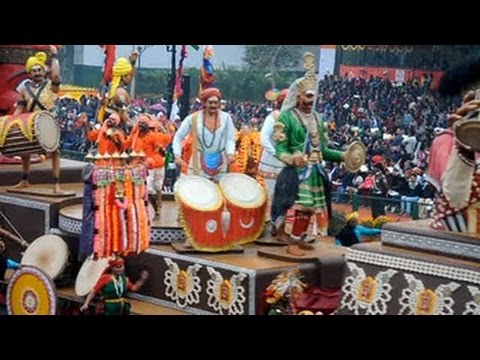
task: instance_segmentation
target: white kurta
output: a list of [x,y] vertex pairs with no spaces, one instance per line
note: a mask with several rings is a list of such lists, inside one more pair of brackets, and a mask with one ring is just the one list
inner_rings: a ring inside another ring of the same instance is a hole
[[275,111],[266,118],[262,127],[261,134],[261,142],[263,150],[259,166],[260,175],[263,176],[267,185],[270,198],[272,198],[274,193],[276,178],[283,168],[286,165],[275,157],[275,142],[273,138],[274,132],[274,126],[277,121],[274,117],[280,115],[279,111]]
[[[197,149],[192,149],[192,157],[190,160],[188,174],[194,174],[193,164],[195,155],[197,157],[199,166],[199,175],[207,178],[217,180],[228,171],[228,162],[227,155],[235,155],[235,142],[233,121],[230,115],[224,112],[220,112],[220,126],[212,133],[208,128],[204,126],[203,112],[199,112],[197,119]],[[192,133],[192,122],[193,114],[185,118],[174,137],[172,146],[175,157],[181,157],[182,153],[182,142],[188,135]],[[203,154],[213,154],[220,153],[223,159],[219,174],[213,178],[202,170],[202,158]]]

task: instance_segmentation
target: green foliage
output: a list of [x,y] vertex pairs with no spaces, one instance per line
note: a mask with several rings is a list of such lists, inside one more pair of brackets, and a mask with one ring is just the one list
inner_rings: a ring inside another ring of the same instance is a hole
[[249,70],[266,71],[274,71],[278,69],[286,70],[291,69],[296,66],[301,58],[301,51],[302,49],[300,45],[245,45],[245,54],[243,59]]

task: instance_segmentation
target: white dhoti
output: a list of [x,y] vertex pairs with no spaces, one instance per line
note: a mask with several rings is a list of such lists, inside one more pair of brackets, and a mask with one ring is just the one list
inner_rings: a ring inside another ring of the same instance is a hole
[[148,193],[151,195],[157,194],[162,192],[165,173],[165,169],[163,167],[157,169],[149,170],[147,181]]

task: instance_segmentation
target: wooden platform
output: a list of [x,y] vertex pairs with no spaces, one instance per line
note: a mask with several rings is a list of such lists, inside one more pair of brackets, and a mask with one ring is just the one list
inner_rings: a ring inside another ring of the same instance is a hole
[[[71,183],[82,182],[82,170],[86,163],[67,159],[61,159],[60,168],[61,168],[60,177],[61,183]],[[48,159],[40,163],[31,164],[31,170],[29,180],[31,184],[49,184],[53,183],[52,166],[51,160]],[[22,177],[22,168],[20,164],[0,164],[0,186],[4,186],[6,185],[10,186],[18,184]]]
[[244,254],[209,254],[205,253],[192,255],[177,254],[170,245],[154,245],[142,255],[128,257],[127,262],[127,271],[134,279],[138,277],[142,270],[147,270],[151,276],[140,292],[145,298],[195,314],[250,315],[261,314],[263,293],[274,278],[284,272],[293,269],[299,269],[304,277],[305,282],[327,288],[340,288],[342,283],[345,264],[341,254],[327,246],[322,257],[329,260],[304,263],[279,260],[258,256],[258,252],[270,248],[252,244],[245,246]]
[[439,254],[464,259],[480,261],[480,242],[477,236],[458,233],[439,231],[430,228],[431,220],[422,220],[417,221],[389,224],[385,225],[382,230],[382,244],[403,248],[418,250],[434,254]]

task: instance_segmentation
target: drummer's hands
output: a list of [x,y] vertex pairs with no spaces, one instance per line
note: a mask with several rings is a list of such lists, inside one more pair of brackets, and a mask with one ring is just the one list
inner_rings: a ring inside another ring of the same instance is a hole
[[297,155],[293,157],[293,165],[296,167],[306,167],[308,163],[307,159],[306,159],[305,155],[301,154],[302,155]]
[[89,306],[88,304],[83,304],[80,308],[80,310],[82,313],[87,311]]
[[131,64],[134,65],[136,62],[139,56],[139,53],[135,51],[134,51],[130,54],[129,59]]

